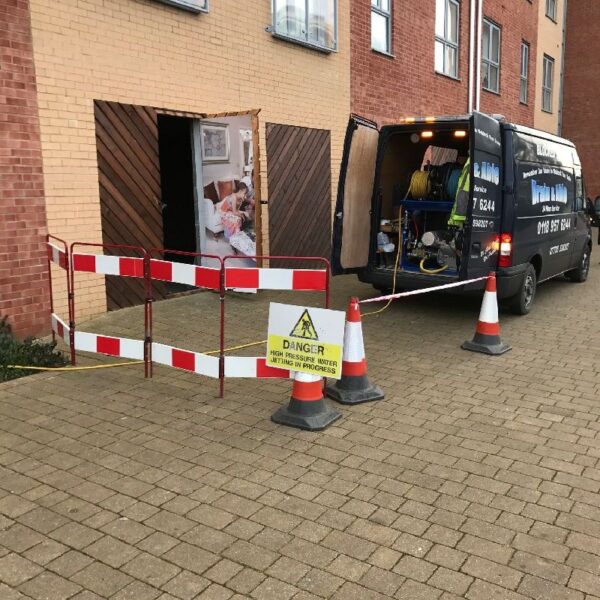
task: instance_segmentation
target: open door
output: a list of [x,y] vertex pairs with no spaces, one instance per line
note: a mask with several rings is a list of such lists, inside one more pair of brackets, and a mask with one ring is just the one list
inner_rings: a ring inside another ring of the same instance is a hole
[[502,209],[502,186],[503,178],[502,155],[501,126],[499,121],[479,112],[474,112],[471,118],[470,133],[471,162],[470,189],[471,199],[465,225],[463,248],[463,255],[467,259],[462,261],[460,274],[461,278],[473,278],[483,276],[496,269],[498,260],[498,236],[500,232]]
[[377,152],[379,140],[379,131],[375,123],[352,114],[349,121],[345,139],[343,156],[339,178],[338,192],[333,227],[332,269],[334,275],[353,272],[368,265],[371,233],[371,215]]

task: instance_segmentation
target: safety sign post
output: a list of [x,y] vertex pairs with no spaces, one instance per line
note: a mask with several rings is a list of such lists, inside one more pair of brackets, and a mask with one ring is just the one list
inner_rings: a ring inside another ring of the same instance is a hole
[[341,375],[345,318],[344,312],[334,310],[313,308],[276,303],[271,303],[269,313],[267,352],[267,365],[335,379],[339,379]]

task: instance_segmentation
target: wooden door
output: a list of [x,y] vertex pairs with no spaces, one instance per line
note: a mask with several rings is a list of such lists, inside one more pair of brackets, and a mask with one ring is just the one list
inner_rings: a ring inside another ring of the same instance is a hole
[[[156,111],[151,108],[95,100],[94,107],[99,178],[103,243],[139,246],[148,249],[163,247],[163,231],[157,118]],[[109,310],[142,304],[145,298],[143,280],[130,278],[106,276],[107,305]],[[165,286],[159,283],[154,286],[155,298],[165,298]],[[140,256],[132,252],[106,250],[106,254]]]
[[331,172],[330,131],[267,123],[266,128],[269,224],[270,255],[313,256],[329,258],[331,251]]

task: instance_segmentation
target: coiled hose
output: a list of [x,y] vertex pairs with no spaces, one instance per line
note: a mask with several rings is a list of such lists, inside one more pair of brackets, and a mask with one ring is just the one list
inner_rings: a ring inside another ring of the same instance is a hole
[[409,189],[407,195],[411,195],[413,199],[420,198],[424,198],[428,196],[430,191],[430,186],[429,173],[426,171],[417,170],[412,174]]
[[447,196],[450,200],[454,200],[457,194],[458,186],[459,181],[462,170],[460,169],[452,169],[448,179],[446,190]]

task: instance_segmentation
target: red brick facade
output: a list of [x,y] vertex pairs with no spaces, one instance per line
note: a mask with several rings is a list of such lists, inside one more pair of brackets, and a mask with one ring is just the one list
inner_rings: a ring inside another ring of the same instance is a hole
[[564,95],[562,135],[570,139],[576,144],[583,166],[587,194],[593,198],[600,195],[600,171],[597,165],[600,154],[600,111],[598,107],[598,92],[600,88],[600,39],[597,31],[600,20],[600,3],[596,0],[576,0],[568,3],[567,14],[567,33],[565,55]]
[[42,162],[31,32],[28,0],[6,0],[0,3],[0,316],[8,315],[16,334],[23,336],[49,331],[49,289],[45,247],[46,219],[43,185]]
[[[435,0],[393,1],[392,58],[371,50],[371,4],[365,0],[354,0],[351,4],[351,100],[353,112],[381,123],[397,121],[402,116],[420,115],[465,114],[468,108],[469,0],[460,1],[459,58],[458,81],[434,71]],[[534,125],[535,64],[538,14],[537,5],[526,0],[485,0],[483,15],[501,27],[501,44],[500,95],[481,90],[481,108],[483,112],[504,114],[508,119],[522,124]],[[529,104],[525,106],[519,102],[520,77],[520,56],[522,39],[530,43]]]

